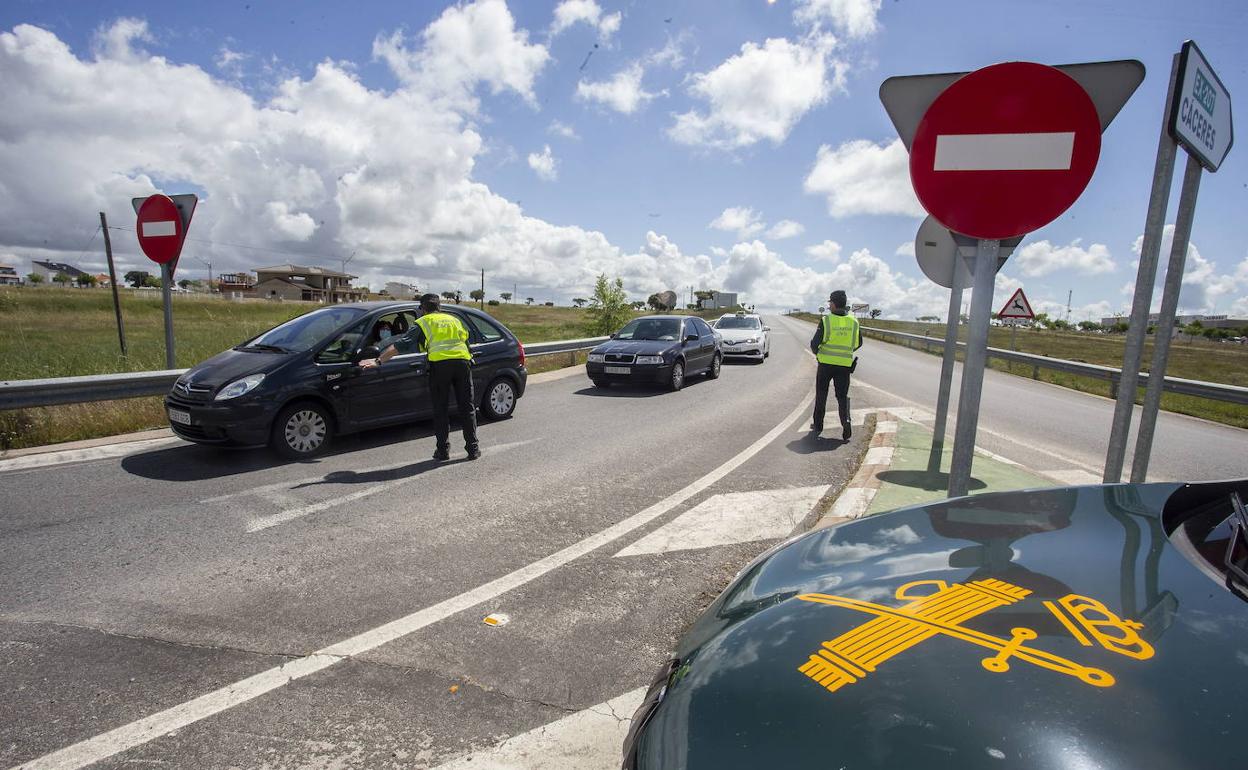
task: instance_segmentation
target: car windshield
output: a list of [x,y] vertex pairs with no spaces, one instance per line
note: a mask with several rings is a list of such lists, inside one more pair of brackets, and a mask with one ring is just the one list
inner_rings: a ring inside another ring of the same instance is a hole
[[239,347],[243,349],[274,349],[284,352],[302,352],[311,348],[337,329],[361,316],[366,311],[357,307],[340,306],[315,310],[286,322],[252,339]]
[[616,335],[617,339],[628,340],[676,340],[680,334],[681,321],[677,319],[641,318],[629,322]]
[[721,318],[715,323],[715,328],[720,329],[759,329],[759,324],[758,319],[746,317],[726,316]]

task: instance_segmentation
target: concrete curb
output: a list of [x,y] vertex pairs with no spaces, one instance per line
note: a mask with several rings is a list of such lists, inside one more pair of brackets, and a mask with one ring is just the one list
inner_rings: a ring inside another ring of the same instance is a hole
[[865,514],[881,484],[878,474],[889,469],[892,463],[899,418],[887,411],[877,411],[875,429],[864,457],[855,475],[848,485],[843,489],[826,514],[815,524],[815,528],[828,527],[861,517]]
[[131,433],[34,447],[8,450],[0,453],[0,459],[11,459],[26,456],[58,452],[69,452],[106,446],[158,439],[174,438],[175,434],[168,428],[162,428]]

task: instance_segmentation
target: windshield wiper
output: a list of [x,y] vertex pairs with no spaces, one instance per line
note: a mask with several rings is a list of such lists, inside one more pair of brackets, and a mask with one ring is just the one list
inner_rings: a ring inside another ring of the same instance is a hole
[[284,353],[290,353],[289,349],[275,345],[258,343],[242,346],[235,349],[242,350],[258,350],[267,352]]

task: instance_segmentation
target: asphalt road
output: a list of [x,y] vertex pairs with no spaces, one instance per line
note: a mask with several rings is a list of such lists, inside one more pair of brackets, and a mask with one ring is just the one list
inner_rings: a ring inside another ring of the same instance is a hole
[[[985,373],[977,445],[1046,475],[1070,483],[1101,483],[1114,404],[1112,400],[988,369]],[[1161,412],[1158,418],[1148,481],[1214,480],[1248,476],[1248,431],[1178,414]],[[874,339],[866,339],[854,380],[853,407],[916,407],[915,418],[931,427],[937,398],[941,358]],[[1140,411],[1136,406],[1123,480],[1128,479]],[[794,319],[783,318],[779,321],[797,334],[810,335],[814,326]],[[960,364],[955,368],[949,435],[954,432]]]
[[[349,437],[316,463],[283,463],[263,451],[224,452],[173,442],[120,457],[0,472],[0,767],[110,767],[155,763],[181,767],[428,767],[455,760],[561,718],[575,729],[579,713],[645,686],[684,628],[745,562],[795,529],[825,485],[839,485],[852,470],[861,443],[803,437],[815,364],[795,326],[774,322],[773,355],[765,365],[726,365],[719,381],[695,381],[679,393],[627,389],[593,390],[581,372],[532,385],[512,419],[482,428],[483,460],[434,465],[428,424]],[[505,613],[511,621],[495,628],[482,621],[490,613]],[[569,767],[593,767],[599,759],[569,760]],[[609,704],[601,718],[625,717]]]

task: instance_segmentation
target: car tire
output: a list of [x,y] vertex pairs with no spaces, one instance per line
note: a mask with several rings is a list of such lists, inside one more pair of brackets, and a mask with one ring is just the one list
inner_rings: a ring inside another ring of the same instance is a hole
[[711,380],[718,379],[720,375],[722,366],[722,354],[716,353],[713,357],[712,362],[706,373],[706,379]]
[[333,428],[332,417],[325,406],[313,402],[303,401],[286,406],[279,413],[271,429],[270,445],[277,453],[289,459],[301,460],[315,457],[328,449],[333,437]]
[[604,389],[608,389],[610,386],[610,382],[600,379],[593,379],[592,381],[593,385],[597,388]]
[[505,377],[499,377],[492,381],[487,387],[481,403],[481,415],[488,421],[500,420],[508,418],[513,414],[518,401],[515,385],[511,380]]
[[683,361],[677,360],[672,366],[667,385],[668,389],[673,392],[678,391],[683,387],[685,379],[685,367]]

